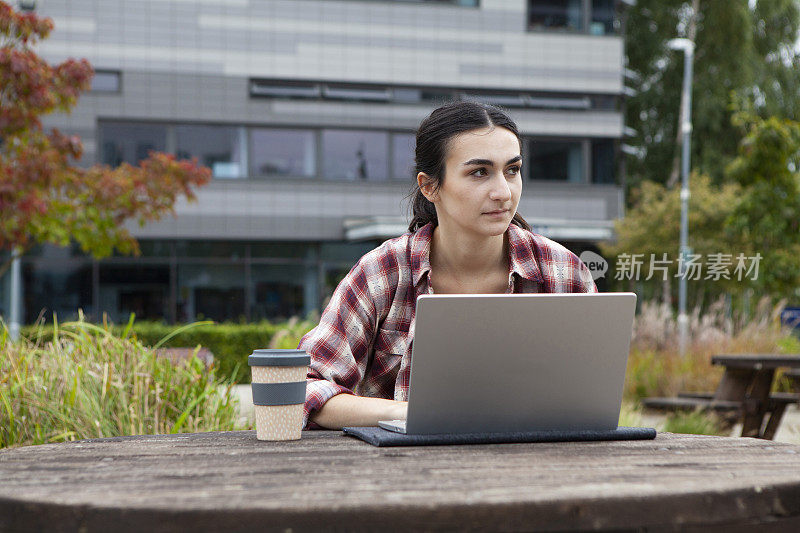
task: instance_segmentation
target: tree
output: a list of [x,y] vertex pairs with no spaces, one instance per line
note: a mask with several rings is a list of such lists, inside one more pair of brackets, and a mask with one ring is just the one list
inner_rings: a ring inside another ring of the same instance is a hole
[[[616,242],[601,245],[601,252],[617,267],[609,271],[609,282],[613,290],[633,290],[634,282],[638,282],[638,291],[642,296],[658,298],[669,305],[677,299],[677,286],[680,215],[679,189],[669,189],[661,184],[646,180],[634,192],[634,207],[626,212],[626,216],[615,223]],[[691,194],[689,204],[689,243],[693,253],[699,255],[701,264],[705,264],[711,254],[738,254],[737,241],[731,233],[726,233],[726,222],[732,213],[737,199],[741,194],[742,187],[735,183],[729,183],[720,187],[714,186],[709,176],[693,173],[690,179]],[[736,282],[732,280],[705,280],[707,272],[703,269],[698,280],[688,279],[690,306],[699,305],[736,289]],[[639,254],[642,266],[638,279],[614,280],[621,272],[620,257],[624,254],[631,256]],[[655,269],[649,281],[650,267],[654,260],[661,260],[667,253],[667,276]]]
[[800,299],[800,122],[774,117],[767,119],[743,112],[734,116],[734,123],[746,132],[738,150],[738,156],[728,167],[726,173],[729,178],[742,186],[743,190],[726,222],[727,231],[751,254],[761,253],[763,267],[758,278],[753,284],[759,293],[769,294],[775,298],[786,297]]
[[[7,3],[0,1],[0,250],[23,252],[36,243],[52,243],[64,246],[75,240],[84,251],[98,258],[108,256],[116,249],[123,253],[139,253],[137,241],[122,225],[126,220],[135,220],[141,225],[173,212],[173,205],[179,195],[195,200],[193,189],[210,181],[210,170],[191,161],[178,161],[171,155],[153,152],[137,168],[125,163],[116,168],[100,165],[84,168],[75,165],[83,153],[79,137],[64,134],[57,130],[45,131],[40,117],[55,112],[69,112],[74,106],[80,93],[89,88],[93,70],[88,61],[70,59],[58,65],[50,65],[35,53],[31,46],[48,36],[53,27],[52,19],[15,12]],[[1,277],[10,263],[10,258],[0,268]]]
[[[730,254],[729,279],[707,279],[708,271],[704,269],[698,281],[689,280],[690,305],[701,305],[722,294],[747,301],[746,293],[753,292],[757,297],[769,296],[775,301],[785,298],[800,300],[800,122],[774,117],[763,119],[751,113],[741,111],[734,114],[733,123],[742,138],[737,149],[737,156],[726,169],[726,182],[715,186],[709,177],[695,173],[691,177],[689,211],[689,245],[705,266],[711,254]],[[638,292],[646,296],[659,296],[668,304],[675,299],[680,210],[679,190],[646,180],[633,193],[634,205],[616,225],[617,242],[601,246],[602,253],[608,258],[616,258],[615,274],[619,273],[620,256],[641,254],[642,265]],[[652,257],[660,260],[665,252],[670,260],[666,285],[658,273],[650,281],[646,279]],[[745,266],[749,269],[755,263],[759,270],[735,276],[736,259],[740,254],[747,259]],[[631,290],[630,282],[611,278],[610,282],[615,289]]]
[[637,132],[627,143],[639,147],[642,156],[629,159],[627,183],[634,187],[646,179],[661,183],[675,182],[677,163],[681,155],[677,132],[679,114],[683,55],[669,50],[666,45],[669,39],[688,36],[693,20],[696,26],[696,48],[692,97],[692,168],[710,176],[716,185],[725,180],[725,166],[735,158],[742,132],[732,124],[731,100],[737,101],[740,108],[752,107],[761,117],[776,116],[795,119],[800,107],[800,62],[794,47],[800,25],[797,0],[695,0],[699,11],[693,14],[689,0],[639,0],[628,12],[626,42],[627,68],[634,73],[628,83],[638,93],[626,101],[626,125]]

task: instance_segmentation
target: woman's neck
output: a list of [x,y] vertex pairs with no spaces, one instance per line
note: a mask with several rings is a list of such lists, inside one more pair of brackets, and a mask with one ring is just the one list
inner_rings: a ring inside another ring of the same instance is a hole
[[462,231],[456,231],[440,224],[434,229],[431,247],[431,265],[434,271],[443,272],[460,277],[480,276],[508,268],[507,237],[507,232],[494,236],[482,236],[470,234],[466,234]]

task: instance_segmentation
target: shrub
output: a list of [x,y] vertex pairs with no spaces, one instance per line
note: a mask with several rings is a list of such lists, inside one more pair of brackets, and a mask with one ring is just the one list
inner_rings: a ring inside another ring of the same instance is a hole
[[225,430],[235,430],[236,406],[230,383],[219,380],[213,367],[208,369],[197,357],[178,365],[158,356],[125,328],[118,336],[110,330],[81,320],[75,322],[52,326],[50,339],[10,341],[6,329],[0,326],[0,447],[35,444],[110,436]]
[[[135,322],[130,328],[130,336],[147,346],[182,347],[195,347],[199,345],[209,349],[214,355],[218,375],[232,378],[236,383],[249,383],[250,375],[247,363],[247,357],[254,349],[265,348],[296,348],[302,335],[314,327],[318,321],[312,316],[304,320],[294,318],[284,323],[276,324],[265,321],[248,324],[202,322],[194,323],[190,329],[180,325],[170,325],[159,322]],[[53,339],[53,325],[26,326],[21,333],[34,342],[47,342]],[[106,325],[102,325],[116,335],[121,335],[128,326],[124,325]]]

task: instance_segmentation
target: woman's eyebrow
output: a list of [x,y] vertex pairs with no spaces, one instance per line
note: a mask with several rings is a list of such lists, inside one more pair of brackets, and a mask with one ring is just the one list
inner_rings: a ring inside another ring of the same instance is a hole
[[[487,159],[472,159],[463,163],[463,166],[474,165],[483,165],[492,167],[494,166],[492,161]],[[518,161],[521,161],[522,159],[521,155],[518,155],[513,158],[507,161],[505,165],[508,165]]]

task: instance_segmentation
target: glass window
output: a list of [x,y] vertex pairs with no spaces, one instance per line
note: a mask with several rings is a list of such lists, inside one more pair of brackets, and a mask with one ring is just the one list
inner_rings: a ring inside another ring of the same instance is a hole
[[316,155],[316,142],[315,133],[309,130],[275,129],[257,128],[251,130],[249,155],[251,160],[251,175],[255,177],[282,176],[290,176],[313,177],[316,171],[315,159]]
[[619,23],[615,11],[615,6],[616,0],[592,0],[592,18],[590,28],[590,33],[594,35],[614,34],[618,32],[619,28]]
[[251,270],[252,286],[251,302],[252,300],[251,316],[252,320],[268,319],[273,320],[281,320],[304,314],[304,295],[307,270],[316,277],[316,269],[297,264],[299,265],[254,265]]
[[317,84],[295,81],[281,81],[251,80],[250,87],[250,92],[251,96],[279,97],[288,98],[318,98],[320,95],[320,88]]
[[608,184],[615,184],[615,156],[614,141],[606,139],[592,140],[592,179],[593,183]]
[[545,29],[552,29],[572,31],[583,31],[583,0],[529,0],[528,4],[529,28],[538,30]]
[[336,262],[349,265],[353,265],[366,253],[377,247],[377,244],[369,242],[323,242],[320,246],[320,259],[327,262]]
[[192,241],[182,240],[176,242],[176,255],[179,257],[197,257],[223,259],[243,259],[246,254],[246,244],[239,242],[208,240],[210,241]]
[[122,123],[104,122],[99,124],[99,135],[102,143],[101,156],[102,163],[115,167],[125,162],[135,166],[142,160],[147,158],[150,151],[166,151],[167,126],[158,124],[136,123]]
[[54,312],[60,321],[72,320],[77,318],[78,309],[82,309],[90,320],[99,319],[92,306],[92,264],[87,260],[65,260],[60,261],[46,260],[22,263],[24,315],[25,323],[32,324],[41,316],[48,322],[52,321]]
[[[163,240],[151,240],[139,239],[138,242],[141,253],[141,257],[170,257],[172,254],[172,245],[173,241]],[[128,254],[124,254],[115,249],[113,255],[116,258],[130,258],[134,256]],[[79,249],[80,255],[84,255]]]
[[189,322],[197,320],[208,319],[219,321],[234,321],[245,320],[245,270],[243,265],[202,265],[178,264],[178,289],[177,316],[178,322]]
[[399,179],[411,179],[415,178],[414,172],[415,166],[415,134],[392,134],[393,157],[392,166],[392,177]]
[[373,85],[339,84],[328,84],[323,87],[322,93],[324,98],[334,99],[388,102],[392,97],[392,92],[388,88]]
[[287,243],[265,242],[251,243],[251,257],[256,258],[303,258],[308,257],[309,253],[313,253],[313,245],[306,243]]
[[239,128],[226,126],[188,125],[175,126],[176,140],[176,156],[180,159],[189,159],[196,156],[200,164],[211,168],[214,178],[240,178],[245,176],[242,150],[243,146],[241,134]]
[[137,320],[161,320],[169,316],[168,304],[169,300],[169,264],[151,266],[139,265],[105,265],[101,264],[99,274],[99,297],[100,313],[106,312],[113,321],[120,322],[127,321],[133,312]]
[[322,130],[322,146],[324,177],[328,179],[345,180],[386,180],[388,171],[387,151],[388,147],[388,134],[376,131],[340,130]]
[[529,144],[531,165],[531,173],[530,178],[534,180],[566,181],[571,182],[584,182],[583,154],[581,141],[542,141],[533,139]]
[[172,255],[173,241],[161,240],[145,240],[139,239],[139,246],[143,256],[148,257],[168,257]]
[[120,92],[120,73],[115,71],[97,71],[96,70],[91,82],[91,92],[95,92],[116,93]]
[[332,295],[339,284],[349,272],[351,268],[340,266],[325,265],[323,268],[323,285],[322,289],[323,295],[321,306],[323,309],[328,304]]

